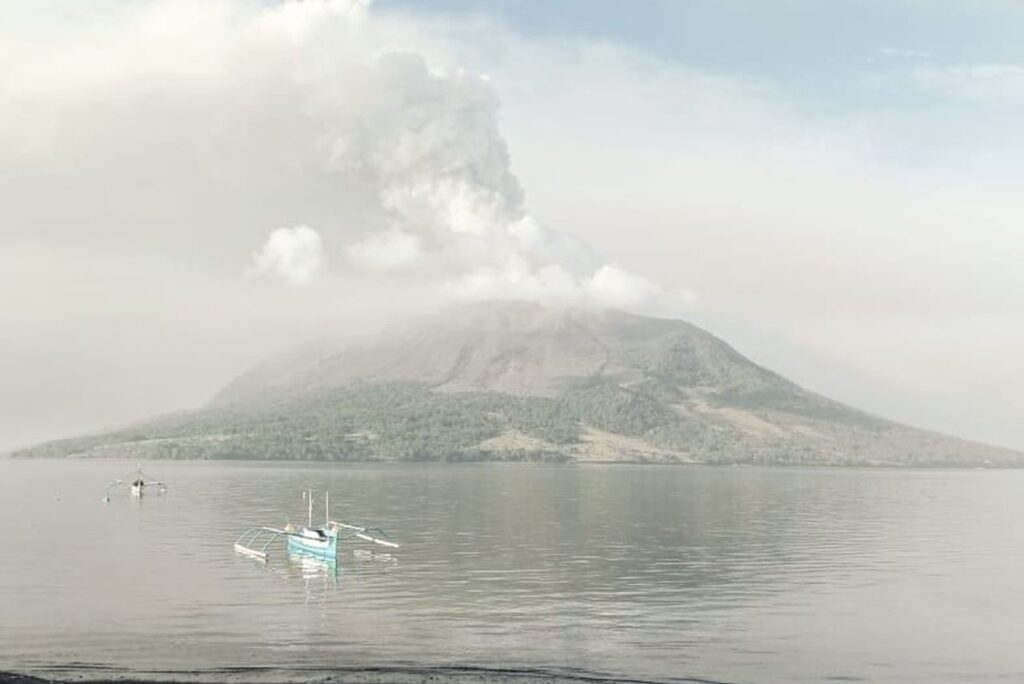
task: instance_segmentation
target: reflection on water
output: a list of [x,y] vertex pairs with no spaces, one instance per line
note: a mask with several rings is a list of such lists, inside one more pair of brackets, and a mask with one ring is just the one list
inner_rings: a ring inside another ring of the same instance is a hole
[[[350,672],[371,666],[446,674],[514,669],[567,676],[598,675],[661,680],[688,677],[740,682],[822,681],[830,678],[894,682],[933,682],[1024,678],[1018,645],[1024,598],[1018,576],[1024,564],[1024,539],[1016,527],[1024,511],[1023,472],[468,465],[357,465],[160,463],[160,473],[173,486],[166,495],[99,502],[111,474],[126,470],[123,462],[0,462],[0,651],[0,668],[51,673],[59,666],[206,671],[213,678],[231,679],[222,667],[266,668],[257,672]],[[330,489],[335,518],[381,524],[404,546],[393,554],[343,543],[337,562],[285,554],[283,539],[266,564],[233,553],[233,542],[249,524],[304,522],[300,491]]]
[[328,560],[298,553],[287,554],[287,560],[284,566],[284,572],[289,581],[302,583],[305,594],[305,602],[307,606],[313,603],[319,603],[326,608],[328,603],[328,593],[336,587],[338,579],[338,565],[336,560]]
[[[335,581],[337,579],[338,565],[336,560],[328,560],[321,557],[307,555],[300,552],[288,554],[286,567],[291,571],[298,570],[304,580],[316,577],[328,577]],[[288,572],[291,577],[295,572]]]
[[[296,586],[302,586],[305,593],[305,603],[318,602],[327,602],[328,593],[336,588],[339,580],[343,578],[342,567],[337,560],[330,560],[320,556],[293,551],[276,555],[265,561],[247,558],[248,562],[265,569],[269,574],[277,574]],[[398,566],[397,554],[386,552],[382,553],[364,549],[353,549],[351,561],[343,570],[346,575],[364,574],[368,572],[388,572],[396,570]]]

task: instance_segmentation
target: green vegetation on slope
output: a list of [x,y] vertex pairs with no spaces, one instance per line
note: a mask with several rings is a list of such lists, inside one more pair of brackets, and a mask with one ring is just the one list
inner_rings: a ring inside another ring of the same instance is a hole
[[57,441],[17,453],[25,457],[56,457],[72,455],[110,455],[132,448],[139,456],[167,458],[337,460],[470,460],[488,457],[474,448],[482,442],[514,429],[552,446],[544,453],[519,453],[506,456],[529,458],[566,458],[567,448],[579,443],[583,424],[619,434],[645,438],[669,446],[685,421],[646,394],[624,390],[606,382],[594,382],[577,387],[559,398],[519,397],[494,393],[438,393],[420,385],[403,384],[367,385],[325,391],[292,399],[280,398],[171,415],[108,434]]

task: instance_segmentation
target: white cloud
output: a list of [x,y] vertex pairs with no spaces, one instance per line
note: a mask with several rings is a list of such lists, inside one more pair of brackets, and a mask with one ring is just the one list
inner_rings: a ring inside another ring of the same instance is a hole
[[919,88],[925,91],[949,97],[993,104],[1009,104],[1020,105],[1024,104],[1024,64],[1000,63],[947,64],[924,64],[914,67],[911,73],[912,82]]
[[588,297],[605,306],[624,309],[629,309],[635,307],[651,300],[659,293],[659,289],[647,279],[630,273],[614,265],[605,264],[584,281],[583,288]]
[[909,48],[893,47],[883,47],[878,50],[879,54],[885,57],[902,60],[911,60],[916,61],[928,59],[931,55],[926,51]]
[[445,291],[456,300],[518,300],[541,301],[553,304],[574,305],[582,302],[582,294],[579,282],[558,265],[549,265],[539,268],[532,268],[521,256],[510,256],[502,266],[479,268],[445,284]]
[[252,256],[257,275],[279,278],[293,285],[305,285],[311,282],[324,270],[326,263],[321,236],[314,230],[302,224],[291,228],[283,227],[272,231],[262,248]]
[[[623,309],[632,309],[670,301],[661,289],[646,279],[609,264],[603,264],[591,273],[578,277],[556,264],[549,264],[533,269],[522,256],[511,256],[501,267],[477,269],[447,283],[444,290],[454,298],[462,300],[490,300],[495,299],[536,301],[550,304]],[[674,303],[678,304],[686,299],[675,299]]]
[[922,97],[934,109],[936,99],[968,105],[1000,107],[1024,105],[1024,64],[1011,62],[942,62],[932,59],[926,54],[907,53],[899,56],[903,58],[896,66],[867,73],[862,80],[869,90],[900,97],[920,106]]

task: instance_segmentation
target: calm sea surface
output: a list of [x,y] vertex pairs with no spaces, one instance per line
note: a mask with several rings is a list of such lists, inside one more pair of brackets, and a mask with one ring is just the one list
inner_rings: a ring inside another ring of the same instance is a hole
[[[319,678],[408,681],[426,678],[478,681],[531,673],[530,677],[746,682],[1024,682],[1024,471],[921,471],[611,466],[469,465],[338,465],[148,462],[143,470],[169,484],[169,492],[132,501],[122,489],[102,503],[106,482],[130,474],[135,464],[110,461],[0,461],[0,670],[69,677],[153,676],[210,680]],[[287,558],[280,543],[266,565],[233,553],[233,542],[245,526],[304,520],[303,488],[332,493],[332,518],[380,523],[404,546],[392,555],[344,549],[336,566]]]

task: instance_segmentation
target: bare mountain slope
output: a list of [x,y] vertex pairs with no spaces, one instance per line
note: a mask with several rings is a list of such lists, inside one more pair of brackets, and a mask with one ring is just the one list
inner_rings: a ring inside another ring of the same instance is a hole
[[268,360],[227,385],[206,409],[153,420],[113,433],[43,445],[22,455],[111,455],[234,458],[392,459],[538,459],[604,461],[946,465],[1018,464],[1024,455],[894,424],[811,393],[746,359],[721,340],[688,323],[609,311],[546,308],[522,303],[492,302],[455,308],[362,344],[320,343]]
[[340,387],[357,383],[412,382],[443,392],[498,392],[512,395],[554,397],[583,380],[609,379],[627,385],[660,378],[686,389],[746,392],[775,387],[796,390],[794,385],[748,361],[719,339],[686,322],[638,316],[617,311],[547,308],[525,303],[495,302],[454,308],[364,344],[301,349],[263,363],[230,384],[214,399],[215,403],[238,402],[273,391],[305,392],[315,388]]

